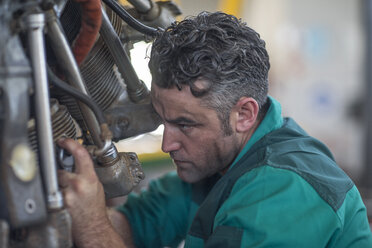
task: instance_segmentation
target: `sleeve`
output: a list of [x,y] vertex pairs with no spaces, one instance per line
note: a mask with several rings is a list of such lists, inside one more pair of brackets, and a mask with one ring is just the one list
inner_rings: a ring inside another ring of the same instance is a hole
[[343,204],[338,211],[339,216],[342,216],[345,221],[344,222],[343,228],[339,230],[338,238],[333,241],[330,247],[347,248],[372,247],[372,235],[371,230],[369,226],[367,214],[366,209],[358,190],[355,185],[347,194]]
[[128,197],[127,202],[122,206],[116,209],[128,217],[133,233],[136,247],[163,247],[165,246],[174,247],[185,238],[187,230],[187,220],[190,208],[191,194],[191,185],[181,181],[174,171],[157,180],[150,182],[148,189],[140,194],[131,193]]
[[338,238],[337,233],[341,228],[343,224],[336,212],[324,201],[309,183],[293,171],[267,166],[263,166],[252,170],[239,178],[226,201],[222,204],[215,217],[213,229],[213,233],[205,243],[205,247],[222,247],[226,244],[233,244],[228,247],[310,247],[328,247],[330,240]]

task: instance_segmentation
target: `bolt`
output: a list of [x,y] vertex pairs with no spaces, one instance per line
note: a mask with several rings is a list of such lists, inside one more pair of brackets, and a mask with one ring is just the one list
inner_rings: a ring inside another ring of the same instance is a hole
[[27,213],[32,214],[36,211],[36,204],[34,200],[30,198],[26,200],[25,203],[25,209]]

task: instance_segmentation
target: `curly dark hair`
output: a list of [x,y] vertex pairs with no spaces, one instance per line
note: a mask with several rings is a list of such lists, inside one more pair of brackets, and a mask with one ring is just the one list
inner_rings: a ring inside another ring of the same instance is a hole
[[[196,97],[201,97],[204,105],[216,111],[226,135],[232,134],[229,119],[231,109],[241,97],[245,96],[254,98],[260,107],[259,118],[264,114],[267,99],[268,85],[269,57],[265,47],[265,43],[256,32],[239,19],[234,16],[219,12],[212,13],[203,12],[196,16],[187,18],[180,22],[175,22],[163,32],[159,33],[152,46],[149,64],[154,83],[161,88],[171,88],[176,86],[180,91],[183,85],[189,85],[192,93]],[[208,83],[201,88],[194,84],[197,79],[201,79]]]

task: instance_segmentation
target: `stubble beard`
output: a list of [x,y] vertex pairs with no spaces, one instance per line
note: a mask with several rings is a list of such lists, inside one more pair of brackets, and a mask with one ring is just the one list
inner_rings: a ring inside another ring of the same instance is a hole
[[[178,165],[173,161],[177,169],[177,173],[180,178],[184,181],[190,183],[195,183],[205,178],[212,176],[217,173],[224,174],[228,169],[231,164],[239,152],[238,144],[235,142],[232,143],[232,148],[224,153],[221,150],[219,146],[215,142],[212,146],[215,152],[212,154],[205,152],[210,155],[205,157],[202,161],[189,161],[188,167],[181,166],[183,164]],[[170,157],[174,158],[175,154],[174,152]]]

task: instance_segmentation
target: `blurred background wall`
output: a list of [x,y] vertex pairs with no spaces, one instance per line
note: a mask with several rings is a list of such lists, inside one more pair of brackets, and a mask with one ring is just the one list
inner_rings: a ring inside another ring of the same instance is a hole
[[[203,10],[212,11],[220,10],[240,17],[251,27],[257,31],[266,42],[271,64],[269,93],[282,103],[283,115],[293,117],[308,133],[324,142],[332,151],[338,164],[348,173],[360,188],[370,213],[372,209],[370,189],[372,185],[372,174],[369,155],[370,134],[368,116],[371,111],[368,102],[370,98],[370,81],[369,31],[370,0],[218,0],[176,0],[183,14],[181,18],[196,14]],[[147,178],[152,178],[152,173],[157,176],[161,171],[173,169],[168,156],[160,152],[161,128],[155,132],[118,143],[124,150],[137,151],[146,168],[152,172]],[[139,48],[132,51],[132,59],[136,61],[139,77],[150,84],[151,78],[147,70],[146,51],[148,44],[138,44]],[[161,166],[155,168],[155,161],[160,161]]]

